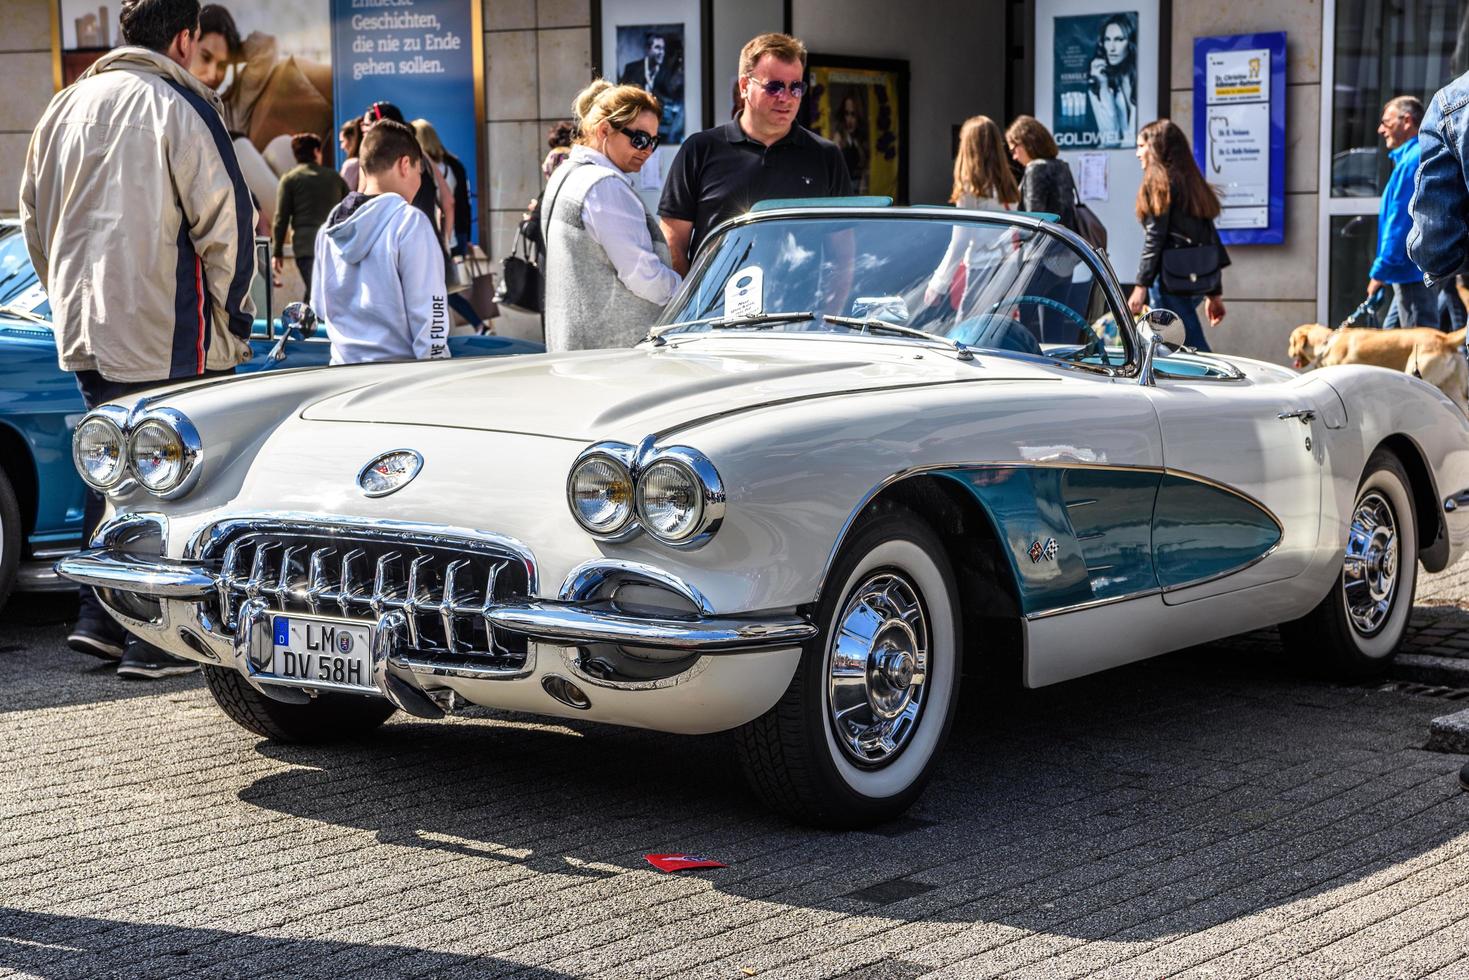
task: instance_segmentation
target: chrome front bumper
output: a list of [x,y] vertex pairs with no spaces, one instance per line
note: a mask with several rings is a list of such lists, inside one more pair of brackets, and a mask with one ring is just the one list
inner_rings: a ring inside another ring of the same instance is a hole
[[[609,644],[701,654],[719,654],[798,645],[815,634],[815,627],[802,616],[749,616],[729,617],[705,615],[671,618],[639,616],[613,610],[600,603],[537,599],[485,607],[484,616],[490,625],[534,641],[563,646]],[[56,563],[57,573],[79,584],[162,600],[203,600],[216,595],[221,585],[220,571],[211,564],[144,556],[103,548],[79,553]]]

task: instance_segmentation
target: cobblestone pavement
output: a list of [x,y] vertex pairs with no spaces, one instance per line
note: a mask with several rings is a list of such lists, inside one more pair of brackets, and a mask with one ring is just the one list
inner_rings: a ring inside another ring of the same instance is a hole
[[[939,775],[911,816],[873,833],[814,833],[774,819],[744,794],[723,743],[480,712],[433,724],[395,718],[371,742],[323,750],[277,747],[248,736],[219,715],[198,677],[129,685],[61,647],[65,604],[21,598],[0,623],[0,972],[47,977],[758,977],[905,980],[916,978],[1135,976],[1469,976],[1469,800],[1455,781],[1464,757],[1423,751],[1428,720],[1461,706],[1398,682],[1343,687],[1310,678],[1269,631],[1035,692],[971,684]],[[1424,582],[1413,647],[1469,644],[1468,565]],[[663,876],[642,859],[658,851],[695,851],[729,863],[727,869]]]

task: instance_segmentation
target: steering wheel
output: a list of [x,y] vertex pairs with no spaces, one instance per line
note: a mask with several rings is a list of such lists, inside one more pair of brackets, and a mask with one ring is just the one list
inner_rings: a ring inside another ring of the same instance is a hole
[[1071,307],[1057,300],[1048,297],[1030,294],[1023,294],[1009,299],[1003,300],[996,304],[990,312],[997,312],[1008,307],[1017,306],[1028,303],[1054,309],[1087,330],[1090,330],[1090,324],[1084,316]]

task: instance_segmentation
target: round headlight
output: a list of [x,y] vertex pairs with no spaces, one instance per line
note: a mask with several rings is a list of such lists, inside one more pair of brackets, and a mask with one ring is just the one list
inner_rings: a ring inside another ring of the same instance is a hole
[[689,537],[700,529],[704,515],[704,489],[695,475],[683,462],[672,460],[658,460],[640,473],[637,488],[638,514],[645,529],[661,539],[679,541]]
[[633,513],[633,482],[627,469],[620,461],[609,455],[595,453],[584,458],[575,465],[568,479],[568,498],[575,518],[583,527],[595,534],[614,534],[624,529],[631,520]]
[[93,415],[84,419],[77,430],[73,442],[74,463],[83,480],[96,489],[105,490],[117,485],[126,474],[125,439],[119,426],[106,417]]
[[186,464],[184,443],[178,432],[161,419],[149,418],[137,425],[129,438],[129,456],[131,465],[138,480],[147,490],[156,493],[166,492],[179,484],[184,474]]

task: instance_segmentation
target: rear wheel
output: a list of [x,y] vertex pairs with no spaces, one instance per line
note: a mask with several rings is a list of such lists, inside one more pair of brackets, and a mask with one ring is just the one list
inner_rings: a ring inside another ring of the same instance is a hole
[[269,698],[257,691],[236,670],[206,665],[203,669],[206,682],[219,707],[234,721],[249,731],[277,742],[307,744],[354,739],[376,729],[397,710],[386,700],[339,693],[320,693],[307,704],[288,704]]
[[770,806],[801,822],[831,828],[860,827],[896,818],[914,802],[930,777],[948,732],[958,698],[961,633],[954,576],[938,536],[909,510],[891,506],[857,529],[836,560],[817,611],[818,635],[808,643],[786,694],[769,712],[738,730],[736,741],[748,782]]
[[1418,537],[1408,477],[1396,455],[1379,449],[1369,460],[1350,515],[1342,572],[1329,593],[1309,615],[1280,628],[1287,643],[1309,652],[1328,671],[1346,677],[1364,677],[1382,671],[1390,663],[1407,631],[1416,587]]

